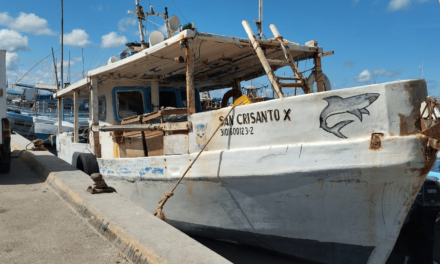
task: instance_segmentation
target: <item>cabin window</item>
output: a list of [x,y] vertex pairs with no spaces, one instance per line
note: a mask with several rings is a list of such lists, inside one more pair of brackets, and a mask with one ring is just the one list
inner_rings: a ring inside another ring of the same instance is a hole
[[[173,91],[159,91],[159,107],[160,109],[168,107],[172,107],[176,108],[178,107],[176,97],[177,94]],[[151,97],[151,92],[150,94],[150,99]]]
[[98,119],[101,121],[105,121],[106,119],[106,103],[105,96],[99,96],[98,99]]
[[164,107],[164,108],[169,107],[173,107],[177,108],[176,93],[173,91],[160,91],[159,94],[159,103],[161,108]]
[[140,91],[117,91],[116,95],[117,111],[117,116],[121,119],[132,116],[141,115],[144,113],[144,106],[143,93]]
[[183,107],[187,107],[187,95],[186,90],[181,90],[181,95],[182,105]]

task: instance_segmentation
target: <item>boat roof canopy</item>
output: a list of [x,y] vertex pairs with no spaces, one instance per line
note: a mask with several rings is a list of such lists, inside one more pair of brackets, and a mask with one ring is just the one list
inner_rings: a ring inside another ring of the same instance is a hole
[[[131,56],[88,72],[87,77],[57,92],[53,97],[72,97],[75,90],[88,90],[92,77],[97,77],[100,84],[110,79],[117,80],[126,79],[145,82],[149,80],[158,78],[161,85],[176,83],[185,83],[186,77],[186,63],[175,59],[181,56],[185,59],[185,50],[181,44],[181,40],[192,38],[194,39],[193,51],[195,59],[195,86],[201,92],[231,87],[234,79],[245,81],[257,78],[266,74],[262,65],[251,44],[249,39],[240,38],[199,32],[195,30],[186,30],[160,43],[139,52]],[[306,46],[284,40],[295,61],[299,61],[309,59],[322,52],[322,47]],[[283,59],[284,55],[278,41],[273,39],[259,40],[261,47],[265,50],[267,59]],[[276,65],[271,68],[276,70],[284,66]]]

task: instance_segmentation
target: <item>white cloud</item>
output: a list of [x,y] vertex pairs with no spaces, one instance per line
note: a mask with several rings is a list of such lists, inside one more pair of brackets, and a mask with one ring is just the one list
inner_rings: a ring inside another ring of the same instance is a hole
[[388,10],[392,11],[396,11],[401,9],[408,8],[411,4],[411,2],[415,2],[422,3],[428,2],[430,0],[391,0],[388,5]]
[[344,67],[351,67],[355,65],[355,62],[353,61],[347,61],[344,63]]
[[93,11],[102,11],[103,7],[102,5],[94,6],[92,6],[94,5],[90,6],[90,9]]
[[32,33],[36,35],[54,35],[55,33],[50,29],[49,29],[47,20],[39,17],[32,13],[28,14],[21,12],[18,17],[14,19],[13,17],[9,16],[7,12],[3,13],[0,13],[0,25],[4,25],[11,29],[21,32],[28,32]]
[[128,42],[127,38],[124,36],[118,36],[116,32],[111,32],[101,37],[102,41],[101,46],[103,48],[107,48],[120,46]]
[[[69,61],[67,60],[63,60],[63,68],[67,69],[68,65],[69,65]],[[70,65],[71,67],[75,65],[75,62],[71,60],[70,63]],[[61,62],[57,62],[57,67],[60,68],[61,66]]]
[[74,57],[73,56],[72,61],[78,62],[82,62],[82,57]]
[[1,29],[0,32],[0,49],[4,49],[10,52],[14,52],[20,50],[24,50],[28,49],[28,37],[24,36],[23,36],[19,33],[13,30],[5,29]]
[[374,70],[373,73],[375,75],[382,75],[390,77],[393,77],[401,74],[402,71],[400,70],[395,71],[391,71],[383,69],[377,69],[379,70]]
[[411,0],[391,0],[389,4],[388,5],[388,10],[394,11],[405,8],[409,7]]
[[356,77],[353,79],[357,82],[369,82],[371,79],[371,73],[366,69],[364,70]]
[[91,43],[89,40],[89,36],[86,32],[85,30],[79,29],[73,29],[71,33],[65,34],[64,35],[64,45],[75,46],[83,47]]
[[338,87],[337,83],[334,83],[331,85],[333,89],[337,87]]
[[123,32],[127,31],[128,27],[136,25],[136,20],[132,18],[124,18],[120,20],[119,19],[118,26],[119,31]]
[[9,70],[16,70],[18,66],[20,60],[18,54],[14,52],[7,52],[6,55],[6,69]]

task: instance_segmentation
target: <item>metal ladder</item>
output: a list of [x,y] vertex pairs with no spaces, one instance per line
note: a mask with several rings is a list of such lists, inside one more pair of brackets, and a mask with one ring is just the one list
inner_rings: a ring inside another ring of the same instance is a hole
[[[302,88],[305,93],[310,93],[310,88],[308,87],[307,80],[302,74],[299,70],[292,57],[290,53],[287,46],[284,42],[283,37],[279,33],[275,25],[271,24],[270,28],[274,36],[278,41],[284,54],[285,60],[280,60],[268,59],[264,53],[260,45],[247,21],[243,21],[242,24],[244,28],[247,33],[253,47],[259,58],[268,78],[279,98],[284,98],[284,95],[282,91],[282,87],[291,87]],[[277,65],[290,66],[296,78],[284,77],[280,77],[275,75],[270,65]],[[285,83],[279,82],[282,80],[289,80],[298,81],[295,83]]]

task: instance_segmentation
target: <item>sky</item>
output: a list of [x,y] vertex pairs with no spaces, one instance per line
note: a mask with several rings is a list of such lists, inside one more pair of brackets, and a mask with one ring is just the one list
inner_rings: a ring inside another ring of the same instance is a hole
[[[438,0],[316,0],[312,1],[286,0],[265,0],[264,4],[263,21],[263,32],[266,38],[273,37],[268,25],[275,24],[283,38],[302,44],[315,39],[325,52],[333,50],[336,54],[322,58],[323,71],[330,80],[333,89],[339,89],[398,80],[425,78],[428,86],[428,93],[432,96],[440,96],[440,53],[437,49],[440,38],[440,6]],[[11,84],[17,81],[30,84],[40,83],[55,85],[55,78],[51,48],[56,51],[55,55],[60,72],[61,1],[45,0],[34,1],[17,0],[13,1],[2,1],[0,8],[0,49],[7,49],[7,70],[8,80]],[[135,0],[64,0],[64,82],[68,79],[68,63],[70,51],[70,83],[80,79],[83,71],[82,51],[84,55],[84,72],[106,64],[109,58],[118,54],[125,48],[125,43],[135,41],[140,42],[137,20],[127,10],[135,10]],[[181,25],[193,21],[198,31],[247,38],[241,22],[246,19],[257,33],[256,25],[251,22],[258,19],[258,0],[139,0],[145,11],[149,10],[149,6],[153,5],[156,13],[162,13],[167,6],[170,15],[178,15]],[[155,30],[163,30],[164,19],[149,17],[146,26],[147,34]],[[270,84],[265,76],[254,81],[254,87]],[[301,71],[311,68],[313,61],[307,61],[299,65]],[[278,75],[292,76],[291,70],[287,67],[279,70]],[[249,86],[251,82],[243,82],[241,86]],[[292,93],[292,89],[285,88],[285,93]]]

